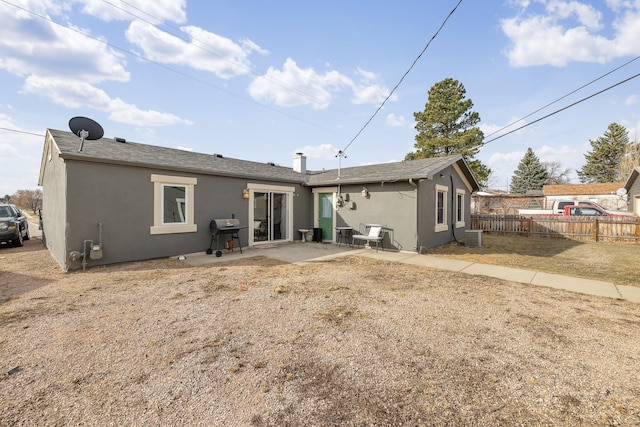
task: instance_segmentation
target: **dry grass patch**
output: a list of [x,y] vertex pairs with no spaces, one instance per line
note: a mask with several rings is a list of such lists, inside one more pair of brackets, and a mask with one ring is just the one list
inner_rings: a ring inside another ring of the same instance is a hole
[[640,286],[640,275],[637,268],[637,261],[640,257],[640,245],[626,243],[594,242],[582,242],[560,239],[541,239],[483,233],[483,248],[470,248],[454,243],[429,250],[430,254],[481,263],[506,266],[598,280],[610,281],[622,285]]

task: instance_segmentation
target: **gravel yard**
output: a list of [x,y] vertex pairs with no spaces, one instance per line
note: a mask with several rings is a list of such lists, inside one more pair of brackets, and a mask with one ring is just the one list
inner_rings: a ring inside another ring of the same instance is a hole
[[0,425],[43,426],[84,425],[96,426],[119,425],[347,426],[496,425],[640,425],[640,305],[508,282],[350,256],[303,266],[257,257],[193,268],[169,259],[92,268],[84,272],[62,273],[39,241],[31,240],[22,248],[0,247]]

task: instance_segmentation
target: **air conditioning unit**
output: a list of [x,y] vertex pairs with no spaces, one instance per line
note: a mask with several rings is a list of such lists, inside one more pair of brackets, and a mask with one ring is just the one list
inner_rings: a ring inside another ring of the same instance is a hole
[[465,246],[469,247],[482,248],[482,230],[465,230]]

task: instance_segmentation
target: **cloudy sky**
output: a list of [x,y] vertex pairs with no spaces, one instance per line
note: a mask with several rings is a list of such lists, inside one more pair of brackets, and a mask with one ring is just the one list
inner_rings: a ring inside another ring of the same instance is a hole
[[[337,168],[336,152],[347,147],[343,167],[402,160],[413,148],[415,134],[413,113],[424,109],[429,88],[448,76],[462,83],[481,118],[486,143],[478,157],[493,169],[490,186],[504,189],[528,146],[544,161],[555,161],[572,170],[581,168],[590,141],[602,135],[612,121],[624,125],[634,139],[640,122],[640,77],[640,67],[640,0],[565,1],[549,0],[462,1],[455,10],[458,0],[348,1],[326,0],[322,2],[279,1],[131,0],[0,0],[0,194],[11,194],[20,189],[36,189],[45,130],[49,128],[67,130],[70,117],[87,116],[101,123],[107,137],[123,137],[131,141],[290,166],[295,152],[305,152],[310,170]],[[429,47],[368,126],[356,136],[428,43]],[[604,92],[556,114],[551,114],[600,91]],[[502,138],[495,138],[526,124],[531,124]],[[434,36],[449,14],[447,24]]]

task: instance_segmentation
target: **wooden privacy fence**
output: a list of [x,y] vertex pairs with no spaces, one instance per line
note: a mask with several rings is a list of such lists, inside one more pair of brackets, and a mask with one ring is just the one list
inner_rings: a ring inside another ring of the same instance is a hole
[[491,233],[520,235],[530,237],[563,238],[581,241],[607,241],[640,243],[640,217],[619,217],[615,216],[597,217],[573,216],[548,216],[544,215],[529,217],[514,215],[471,215],[471,228],[485,232]]

